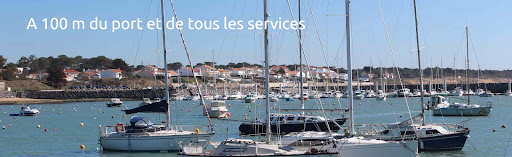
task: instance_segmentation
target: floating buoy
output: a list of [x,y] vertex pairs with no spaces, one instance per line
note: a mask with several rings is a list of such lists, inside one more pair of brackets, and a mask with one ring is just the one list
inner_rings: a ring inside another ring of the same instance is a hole
[[102,113],[105,114],[105,112]]
[[249,112],[252,112],[252,110],[249,110]]
[[62,112],[59,112],[59,114],[62,114]]
[[11,117],[14,119],[15,119],[15,117]]
[[244,114],[245,120],[248,120],[248,115],[246,114]]
[[5,129],[5,126],[2,126],[2,129]]
[[82,123],[80,123],[80,126],[84,126],[84,124]]
[[80,145],[80,147],[82,150],[86,148],[85,147],[84,145]]
[[402,117],[402,115],[398,116],[401,117]]
[[77,112],[77,110],[73,110],[76,112]]
[[101,112],[101,109],[98,110]]
[[501,128],[506,128],[506,126],[504,125],[502,125]]
[[10,127],[11,127],[11,124],[7,125]]
[[122,115],[122,117],[126,117],[126,115]]
[[93,117],[94,120],[96,120],[96,117]]
[[229,107],[232,107],[230,106],[232,105],[228,104]]
[[46,132],[48,132],[48,129],[43,130]]
[[56,131],[56,129],[53,129],[53,131]]
[[166,121],[162,121],[162,123],[166,123]]
[[190,108],[188,111],[191,112]]
[[37,128],[40,128],[40,125],[37,125]]
[[184,111],[183,107],[181,110],[182,111]]
[[114,116],[111,117],[114,118]]
[[228,116],[230,116],[230,113],[228,112],[225,114]]
[[496,131],[493,127],[493,132],[495,132]]

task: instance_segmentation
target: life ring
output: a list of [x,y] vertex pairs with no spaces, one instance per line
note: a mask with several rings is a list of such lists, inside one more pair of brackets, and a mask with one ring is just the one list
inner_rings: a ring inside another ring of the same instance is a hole
[[317,154],[318,153],[318,149],[317,149],[313,147],[314,148],[312,148],[309,150],[310,154]]
[[118,123],[117,125],[116,123],[115,129],[118,134],[120,131],[119,132],[119,127],[121,127],[121,132],[124,132],[125,132],[125,129],[124,124],[120,123]]

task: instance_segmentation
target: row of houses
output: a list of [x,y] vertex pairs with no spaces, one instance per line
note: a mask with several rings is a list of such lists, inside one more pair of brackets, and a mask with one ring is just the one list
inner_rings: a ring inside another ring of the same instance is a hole
[[[66,75],[65,80],[68,81],[82,80],[100,78],[108,78],[121,79],[123,78],[122,71],[123,70],[115,69],[111,69],[103,70],[93,69],[87,70],[83,72],[80,72],[76,70],[70,69],[65,69],[63,70]],[[37,73],[33,74],[30,74],[26,76],[26,78],[31,79],[41,79],[49,75],[49,73]]]

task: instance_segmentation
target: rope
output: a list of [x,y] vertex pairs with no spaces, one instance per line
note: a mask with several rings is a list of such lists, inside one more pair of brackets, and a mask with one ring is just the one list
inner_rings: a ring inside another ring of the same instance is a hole
[[[194,70],[191,60],[189,51],[188,50],[188,46],[187,48],[186,43],[181,29],[177,29],[179,30],[183,45],[185,49],[190,67],[198,90],[198,93],[200,97],[201,104],[203,104],[203,107],[205,111],[207,117],[212,131],[214,131],[214,129],[210,118],[209,115],[206,104],[204,101],[203,95],[202,95],[198,81],[198,80],[193,70]],[[170,0],[174,15],[174,16],[177,22],[178,20],[178,19],[174,5],[172,0]],[[162,28],[165,29],[167,28]]]

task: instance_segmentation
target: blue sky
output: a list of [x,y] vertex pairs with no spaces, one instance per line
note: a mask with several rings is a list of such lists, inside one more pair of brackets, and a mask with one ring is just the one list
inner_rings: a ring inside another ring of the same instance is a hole
[[[160,17],[160,0],[79,0],[75,1],[63,0],[21,0],[19,1],[3,1],[0,7],[0,55],[7,57],[9,62],[15,62],[22,56],[35,55],[39,57],[61,55],[91,57],[102,55],[112,58],[122,58],[130,64],[150,64],[163,65],[161,50],[161,32],[154,30],[126,30],[113,33],[109,30],[43,30],[41,23],[42,18],[65,17],[69,21],[81,19],[87,22],[96,17],[110,21],[114,20],[153,19]],[[476,68],[479,62],[481,69],[511,69],[509,60],[511,56],[507,47],[512,41],[511,21],[509,17],[512,13],[510,9],[512,1],[500,0],[489,2],[470,0],[454,0],[450,1],[432,0],[418,0],[418,7],[420,23],[420,43],[422,47],[422,59],[424,67],[441,65],[442,58],[444,67],[464,68],[465,51],[465,25],[469,26],[471,38],[470,45],[472,68]],[[302,18],[307,22],[303,37],[308,60],[310,64],[319,66],[332,65],[346,67],[345,36],[345,18],[325,15],[341,15],[345,13],[344,1],[336,0],[311,0],[312,10],[315,16],[319,33],[326,55],[323,55],[307,0],[302,0]],[[211,51],[215,49],[215,60],[219,63],[240,62],[261,63],[263,59],[262,31],[246,30],[193,30],[183,29],[184,34],[194,63],[214,60]],[[379,9],[377,0],[352,0],[352,15],[354,66],[359,67],[372,64],[376,66],[392,66],[393,60]],[[410,53],[411,48],[415,50],[414,19],[412,0],[380,0],[398,66],[417,68],[416,53]],[[218,0],[214,1],[192,0],[174,0],[178,18],[184,21],[190,18],[201,20],[221,20],[225,17],[234,20],[262,20],[263,0]],[[298,41],[295,32],[290,30],[271,30],[271,64],[298,64]],[[169,62],[188,62],[177,30],[167,31],[168,48],[175,50],[169,56]],[[284,20],[291,20],[290,11],[286,0],[271,0],[269,4],[270,20],[276,20],[280,17]],[[38,23],[38,30],[26,30],[29,18],[34,18]],[[289,0],[296,19],[298,14],[297,0]],[[172,16],[172,9],[166,0],[166,15],[168,19]]]

